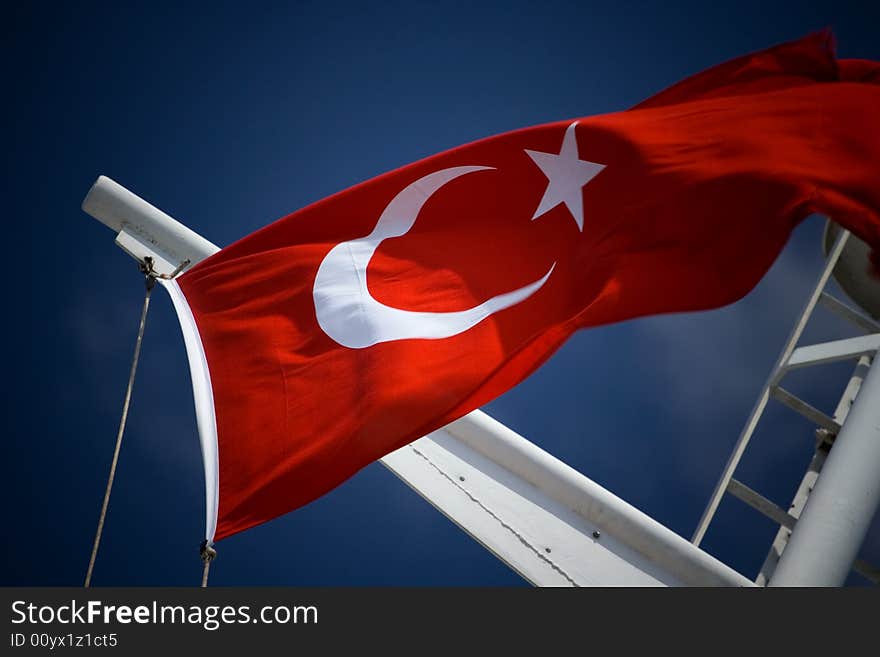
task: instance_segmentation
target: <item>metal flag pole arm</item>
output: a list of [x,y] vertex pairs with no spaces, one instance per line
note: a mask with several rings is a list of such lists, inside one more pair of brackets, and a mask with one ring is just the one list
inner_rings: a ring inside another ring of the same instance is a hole
[[[481,411],[474,411],[453,423],[382,458],[381,463],[488,550],[531,583],[541,586],[754,586],[751,581]],[[171,275],[177,263],[187,260],[194,264],[220,249],[109,178],[100,176],[84,200],[82,209],[118,233],[116,242],[136,259],[153,257],[160,272]],[[210,562],[203,549],[203,585],[206,581]]]

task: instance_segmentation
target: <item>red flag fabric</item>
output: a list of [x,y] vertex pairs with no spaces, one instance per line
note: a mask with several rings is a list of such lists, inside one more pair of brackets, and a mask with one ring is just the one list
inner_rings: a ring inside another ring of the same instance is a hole
[[373,461],[484,404],[525,378],[577,329],[652,314],[713,308],[735,301],[751,290],[775,260],[795,225],[811,213],[825,213],[873,245],[880,245],[880,92],[877,63],[836,61],[829,33],[821,33],[720,65],[683,81],[628,111],[558,122],[499,135],[445,152],[375,178],[296,212],[220,251],[177,278],[178,310],[198,332],[188,349],[202,360],[210,408],[200,410],[200,430],[215,432],[219,481],[215,533],[209,525],[208,538],[218,540],[308,503]]

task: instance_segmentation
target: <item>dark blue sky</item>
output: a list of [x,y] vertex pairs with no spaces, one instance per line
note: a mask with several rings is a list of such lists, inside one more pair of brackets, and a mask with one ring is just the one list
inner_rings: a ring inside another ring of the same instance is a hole
[[[6,421],[0,457],[5,525],[0,585],[80,585],[84,576],[110,459],[136,330],[143,285],[132,260],[113,244],[113,233],[80,211],[81,200],[99,173],[113,178],[222,246],[304,205],[393,168],[475,139],[524,126],[624,109],[681,78],[732,57],[832,25],[841,56],[880,59],[880,5],[868,2],[762,2],[276,3],[22,3],[6,10],[3,33],[5,139]],[[713,312],[650,318],[579,333],[536,374],[484,410],[681,534],[690,536],[748,412],[820,267],[821,218],[802,225],[772,271],[752,294],[734,306]],[[333,492],[303,509],[221,542],[211,582],[219,585],[520,585],[524,582],[376,463]],[[156,291],[129,423],[94,581],[95,585],[195,585],[200,578],[198,546],[204,527],[202,470],[182,339],[168,298]],[[772,499],[786,506],[813,449],[810,425],[780,408],[773,408],[737,476]],[[776,528],[733,499],[727,501],[703,546],[748,576],[755,577]],[[847,366],[793,379],[792,389],[830,412],[847,378]],[[830,338],[848,333],[841,321],[821,316],[808,337]],[[880,533],[875,524],[863,556],[880,563]]]

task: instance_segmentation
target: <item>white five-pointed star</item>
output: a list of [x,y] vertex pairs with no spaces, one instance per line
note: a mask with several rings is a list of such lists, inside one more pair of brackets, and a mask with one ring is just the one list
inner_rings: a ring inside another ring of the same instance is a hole
[[584,224],[582,188],[606,166],[604,165],[579,159],[575,128],[578,122],[574,122],[567,128],[560,153],[556,154],[527,150],[525,151],[550,181],[532,220],[536,219],[562,203],[566,205],[581,232]]

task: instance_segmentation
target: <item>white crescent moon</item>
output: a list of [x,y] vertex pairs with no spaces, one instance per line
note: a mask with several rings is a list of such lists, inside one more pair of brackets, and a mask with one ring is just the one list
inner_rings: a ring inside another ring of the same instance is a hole
[[383,240],[404,235],[412,228],[424,203],[443,185],[468,173],[494,168],[481,166],[460,166],[441,170],[425,176],[407,186],[388,204],[371,233],[365,237],[341,243],[332,248],[319,267],[313,287],[313,298],[318,322],[322,330],[339,345],[354,349],[365,348],[379,343],[407,339],[441,339],[451,337],[466,331],[491,315],[521,302],[528,298],[544,285],[555,267],[555,262],[543,277],[519,289],[495,296],[480,304],[466,310],[450,312],[415,312],[384,305],[372,297],[367,287],[367,267],[374,253]]

